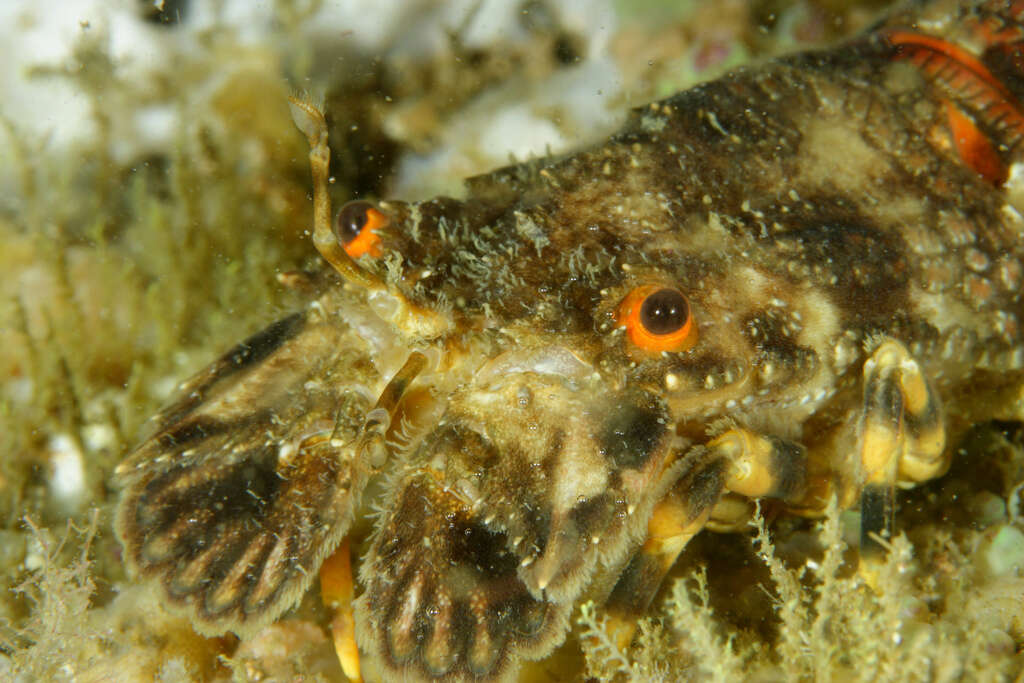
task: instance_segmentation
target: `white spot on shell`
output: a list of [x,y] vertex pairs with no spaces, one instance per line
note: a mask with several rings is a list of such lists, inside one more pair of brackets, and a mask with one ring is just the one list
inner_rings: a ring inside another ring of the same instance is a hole
[[282,444],[278,450],[278,460],[279,464],[287,464],[294,455],[297,450],[294,443],[288,442]]
[[979,273],[985,271],[989,265],[989,259],[985,254],[976,248],[972,247],[967,249],[964,256],[965,264],[972,270]]

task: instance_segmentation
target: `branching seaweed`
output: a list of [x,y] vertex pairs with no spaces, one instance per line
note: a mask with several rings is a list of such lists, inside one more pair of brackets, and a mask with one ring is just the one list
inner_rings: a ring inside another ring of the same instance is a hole
[[696,587],[691,591],[687,586],[687,580],[679,580],[673,585],[668,607],[673,627],[694,654],[694,667],[705,674],[707,679],[719,683],[739,680],[744,669],[743,657],[737,654],[734,642],[735,635],[721,636],[710,606],[706,569],[702,568],[692,577]]
[[[1013,657],[1012,642],[988,612],[970,607],[980,600],[978,583],[972,580],[971,560],[947,534],[924,551],[914,547],[903,534],[886,543],[887,556],[875,566],[850,567],[842,534],[842,513],[833,500],[816,533],[821,552],[794,569],[781,559],[760,511],[754,515],[752,542],[771,579],[763,589],[769,593],[778,622],[773,642],[752,642],[752,634],[731,628],[713,608],[705,568],[674,583],[665,604],[666,616],[661,626],[653,626],[637,638],[629,652],[620,652],[606,637],[601,641],[603,622],[589,607],[585,614],[586,635],[602,645],[586,648],[590,671],[626,675],[642,672],[653,679],[654,662],[664,662],[667,668],[656,673],[663,680],[736,681],[759,679],[823,683],[831,681],[939,681],[976,680],[1011,681],[1021,666]],[[939,562],[945,565],[944,580],[924,571],[922,567]]]
[[[75,680],[76,674],[85,663],[83,659],[90,649],[83,641],[100,638],[99,633],[82,627],[96,587],[92,574],[92,565],[89,556],[99,524],[99,512],[93,511],[87,524],[80,529],[69,522],[63,539],[55,543],[48,533],[26,517],[24,522],[37,549],[39,566],[13,590],[27,599],[31,606],[31,616],[21,628],[13,632],[9,642],[1,645],[12,652],[13,672],[31,681],[49,681]],[[68,546],[75,546],[78,552],[70,558],[66,559]]]
[[616,677],[623,677],[627,680],[633,680],[639,673],[639,666],[632,662],[616,643],[608,628],[608,618],[600,613],[591,600],[581,605],[577,622],[581,629],[580,639],[587,653],[587,675],[604,680],[610,680]]

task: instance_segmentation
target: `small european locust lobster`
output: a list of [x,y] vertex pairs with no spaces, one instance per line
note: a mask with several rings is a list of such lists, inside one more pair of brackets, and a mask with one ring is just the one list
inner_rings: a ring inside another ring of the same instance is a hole
[[[130,563],[141,575],[158,577],[169,602],[184,607],[201,632],[251,634],[293,606],[369,505],[379,510],[359,572],[353,639],[386,678],[481,680],[512,676],[524,658],[542,658],[563,640],[575,605],[593,599],[612,615],[624,644],[684,545],[703,528],[738,528],[748,520],[752,498],[774,498],[782,511],[816,516],[833,496],[846,508],[860,501],[865,547],[889,528],[896,482],[922,482],[945,472],[954,439],[977,419],[1021,418],[1024,227],[1022,197],[1024,3],[985,1],[895,13],[872,32],[835,50],[800,54],[734,73],[637,110],[617,135],[574,154],[517,165],[468,180],[466,198],[347,203],[332,220],[328,183],[328,140],[323,113],[304,101],[293,101],[294,119],[311,144],[316,247],[339,277],[307,307],[254,335],[184,384],[180,396],[156,417],[154,431],[117,470],[125,488],[117,525]],[[353,667],[351,622],[341,627]]]

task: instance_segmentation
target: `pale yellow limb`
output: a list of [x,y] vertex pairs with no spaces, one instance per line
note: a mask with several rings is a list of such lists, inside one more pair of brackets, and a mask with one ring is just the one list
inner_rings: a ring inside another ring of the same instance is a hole
[[320,583],[323,603],[332,614],[331,631],[336,653],[343,671],[348,679],[354,683],[362,681],[358,651],[355,638],[355,624],[353,610],[354,584],[351,563],[349,540],[346,538],[335,552],[325,560],[320,570]]
[[946,433],[939,401],[919,365],[900,342],[888,338],[878,346],[864,364],[864,400],[858,440],[858,453],[861,472],[862,554],[870,554],[882,551],[877,539],[891,535],[893,523],[895,486],[898,480],[921,482],[941,475],[948,468],[950,456],[946,448]]
[[743,427],[734,427],[714,438],[707,445],[691,449],[680,464],[681,476],[654,509],[648,523],[646,540],[623,571],[605,606],[608,617],[607,627],[621,649],[628,647],[634,633],[637,619],[644,612],[680,553],[691,539],[705,527],[721,528],[725,525],[743,525],[750,517],[746,498],[767,496],[786,499],[802,496],[806,486],[806,454],[800,446],[782,439],[760,435]]

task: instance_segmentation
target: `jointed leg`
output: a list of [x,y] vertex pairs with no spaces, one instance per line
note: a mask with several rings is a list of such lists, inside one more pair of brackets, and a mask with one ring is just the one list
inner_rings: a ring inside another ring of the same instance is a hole
[[646,610],[670,568],[689,540],[703,528],[724,487],[729,462],[702,447],[691,451],[685,458],[684,473],[654,509],[648,525],[648,537],[621,574],[605,605],[609,618],[609,626],[620,648],[625,649],[633,637],[636,621]]
[[783,499],[791,499],[799,496],[805,487],[806,473],[806,454],[801,446],[777,437],[763,436],[743,428],[732,428],[712,440],[707,447],[712,451],[730,462],[725,488],[734,493],[751,498],[767,497]]
[[[611,627],[620,647],[627,647],[632,637],[636,619],[643,614],[685,544],[705,526],[733,527],[745,520],[744,506],[735,504],[743,498],[773,497],[787,501],[799,509],[813,510],[827,498],[828,482],[808,481],[806,452],[801,446],[779,438],[760,435],[741,427],[733,427],[711,440],[706,446],[693,449],[686,455],[680,478],[653,511],[646,540],[621,575],[606,604]],[[864,366],[864,410],[859,429],[858,454],[862,469],[862,530],[865,548],[879,547],[873,535],[889,530],[894,488],[896,480],[923,481],[940,475],[948,467],[945,432],[938,400],[918,365],[900,343],[888,339],[877,348]]]
[[877,553],[881,547],[876,539],[891,534],[894,505],[894,487],[898,479],[920,482],[939,476],[948,467],[949,457],[945,449],[945,431],[939,402],[921,370],[902,344],[891,339],[883,342],[864,364],[864,408],[859,430],[859,456],[862,472],[861,510],[862,514],[862,555]]
[[360,662],[355,637],[355,623],[353,613],[354,584],[351,563],[349,540],[346,538],[335,552],[325,560],[320,570],[321,595],[324,604],[332,614],[331,629],[336,652],[343,671],[348,679],[354,683],[361,681]]
[[606,603],[611,628],[620,647],[625,648],[632,638],[636,621],[646,610],[666,575],[689,540],[708,524],[726,492],[752,497],[794,498],[802,495],[805,486],[806,458],[802,448],[786,440],[761,436],[743,428],[732,428],[712,440],[707,446],[692,449],[683,460],[682,475],[655,508],[648,524],[648,537],[622,573]]

